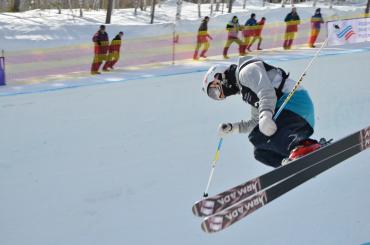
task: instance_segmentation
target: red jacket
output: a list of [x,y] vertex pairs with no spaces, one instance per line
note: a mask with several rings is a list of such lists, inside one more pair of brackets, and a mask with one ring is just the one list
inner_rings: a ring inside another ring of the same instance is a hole
[[255,36],[260,36],[265,23],[265,22],[266,21],[261,19],[258,23],[257,21],[257,27],[255,31]]
[[208,42],[208,38],[212,39],[210,38],[212,37],[208,34],[208,30],[207,21],[205,20],[203,20],[198,30],[197,38],[197,42],[199,43],[203,43]]
[[118,35],[111,41],[111,45],[109,47],[109,53],[118,52],[120,52],[121,44],[122,43],[120,35]]
[[109,40],[108,35],[104,30],[103,34],[101,31],[99,31],[95,33],[92,39],[92,40],[95,44],[95,46],[94,50],[95,54],[107,54],[109,47]]
[[297,32],[298,30],[298,26],[300,23],[300,19],[297,13],[294,13],[292,12],[288,14],[285,19],[286,25],[286,32]]

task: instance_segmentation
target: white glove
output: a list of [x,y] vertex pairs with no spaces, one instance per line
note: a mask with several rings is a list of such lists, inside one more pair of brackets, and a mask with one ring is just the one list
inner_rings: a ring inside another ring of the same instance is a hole
[[259,128],[262,133],[267,136],[271,136],[276,132],[277,128],[276,124],[275,123],[272,118],[272,112],[268,111],[263,111],[259,116]]
[[223,123],[218,126],[218,136],[222,138],[228,135],[233,134],[239,133],[239,123]]

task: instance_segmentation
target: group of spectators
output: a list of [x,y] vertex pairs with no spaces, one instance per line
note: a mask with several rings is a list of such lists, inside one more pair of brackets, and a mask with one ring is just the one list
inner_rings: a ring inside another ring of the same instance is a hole
[[[239,47],[239,55],[244,56],[248,50],[250,53],[252,45],[257,41],[257,50],[262,50],[261,45],[263,39],[261,35],[266,19],[264,16],[258,22],[256,19],[256,14],[252,13],[244,25],[240,25],[238,17],[234,16],[226,25],[227,35],[227,39],[223,51],[223,57],[228,60],[228,51],[230,46],[235,42]],[[120,57],[120,50],[122,42],[123,32],[119,32],[109,44],[109,39],[105,25],[101,25],[99,29],[94,35],[92,39],[94,43],[94,58],[91,67],[91,75],[100,74],[99,69],[103,62],[106,62],[103,66],[102,70],[107,72],[114,68]],[[208,23],[211,19],[207,16],[202,19],[201,25],[198,30],[196,47],[192,58],[197,61],[200,57],[207,58],[206,54],[210,46],[209,40],[213,40],[212,39],[208,32]],[[286,24],[283,46],[284,49],[290,49],[294,40],[300,24],[300,18],[295,7],[293,7],[290,13],[288,13],[284,20]],[[308,46],[313,48],[315,47],[315,43],[320,31],[321,25],[324,22],[319,7],[311,18],[311,33],[308,42]],[[239,32],[242,33],[243,40],[239,39]],[[198,54],[201,47],[202,47],[202,51]]]
[[[228,50],[232,43],[236,43],[239,47],[239,55],[243,56],[246,55],[246,51],[251,52],[251,47],[258,39],[257,50],[262,50],[261,45],[263,39],[261,35],[266,19],[264,16],[258,22],[256,19],[256,14],[252,13],[249,19],[245,23],[244,25],[240,25],[237,16],[233,16],[230,22],[227,23],[226,28],[228,35],[223,51],[223,57],[228,60]],[[298,25],[300,25],[300,18],[295,7],[293,7],[290,13],[288,13],[284,20],[286,24],[283,46],[284,49],[290,49],[296,36],[298,29]],[[203,46],[200,57],[207,58],[206,53],[210,45],[209,40],[213,39],[208,33],[208,27],[207,25],[210,19],[207,15],[203,20],[198,30],[196,47],[193,56],[194,61],[199,59],[198,55],[199,49]],[[308,42],[308,46],[313,48],[315,47],[315,43],[320,31],[321,25],[324,22],[319,7],[311,18],[311,33]],[[242,34],[243,40],[238,38],[239,30]]]
[[114,65],[118,62],[120,55],[120,51],[122,40],[124,34],[121,30],[113,39],[109,45],[109,39],[106,29],[105,25],[101,25],[98,31],[94,35],[92,39],[94,43],[94,57],[93,62],[91,66],[91,74],[93,75],[100,74],[99,70],[101,65],[105,60],[105,63],[102,70],[107,72],[112,69],[114,69]]

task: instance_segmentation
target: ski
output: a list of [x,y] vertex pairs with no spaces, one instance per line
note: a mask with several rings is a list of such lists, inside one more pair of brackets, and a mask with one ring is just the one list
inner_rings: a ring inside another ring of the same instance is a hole
[[370,127],[369,128],[358,131],[350,135],[323,147],[314,152],[296,160],[284,166],[280,167],[258,177],[236,186],[216,195],[203,199],[195,203],[192,208],[194,215],[202,217],[209,216],[228,208],[232,206],[240,201],[253,195],[268,187],[277,183],[288,177],[313,165],[324,159],[328,158],[336,153],[355,145],[359,143],[360,136],[363,132],[367,132],[369,135]]
[[316,164],[299,172],[264,190],[257,194],[247,198],[234,205],[227,209],[223,210],[216,214],[205,218],[202,224],[202,228],[205,232],[210,233],[216,232],[224,229],[228,227],[260,208],[305,182],[325,171],[349,158],[370,147],[370,126],[348,137],[352,138],[356,136],[357,140],[354,140],[353,144],[347,145],[335,153],[319,160]]

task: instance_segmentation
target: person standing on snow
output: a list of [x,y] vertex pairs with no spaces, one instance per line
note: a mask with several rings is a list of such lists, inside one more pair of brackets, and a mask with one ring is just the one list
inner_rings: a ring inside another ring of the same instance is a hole
[[300,23],[300,18],[295,7],[293,7],[291,12],[287,15],[284,21],[286,22],[286,29],[284,39],[283,48],[286,49],[291,49],[291,47],[295,38],[295,33],[298,32],[298,26]]
[[250,52],[251,45],[252,46],[256,40],[258,40],[257,49],[258,50],[262,50],[261,46],[262,40],[261,33],[265,23],[266,18],[264,17],[262,17],[260,21],[257,22],[257,24],[253,39],[252,40],[248,46],[247,48]]
[[228,54],[228,50],[232,43],[235,42],[239,45],[239,53],[241,56],[245,55],[245,47],[242,41],[238,38],[238,34],[242,29],[238,21],[238,17],[237,16],[233,16],[232,20],[227,24],[226,29],[228,32],[227,40],[224,47],[223,52],[223,56],[226,60],[227,59],[229,58],[227,54]]
[[312,48],[316,47],[314,45],[318,36],[320,32],[321,24],[325,22],[324,21],[320,11],[321,11],[319,7],[318,9],[316,9],[315,13],[311,18],[311,34],[308,42],[308,46]]
[[243,57],[239,59],[238,65],[234,64],[229,66],[221,65],[212,66],[205,75],[203,82],[203,91],[211,98],[215,100],[223,100],[228,97],[234,95],[240,95],[243,101],[247,103],[251,106],[251,120],[243,121],[232,123],[223,123],[219,125],[218,130],[219,137],[223,137],[237,133],[249,133],[249,140],[254,146],[254,155],[255,159],[267,165],[274,167],[278,167],[285,163],[317,149],[321,146],[317,141],[309,138],[313,134],[314,122],[314,108],[310,97],[307,91],[300,86],[294,95],[282,111],[276,121],[273,120],[273,115],[282,104],[293,87],[295,83],[283,69],[272,66],[264,62],[262,59]]
[[103,71],[110,71],[107,69],[114,69],[114,66],[118,61],[120,57],[120,51],[122,40],[124,33],[121,31],[116,35],[114,39],[113,38],[109,47],[109,52],[108,57],[103,67]]
[[197,42],[195,50],[193,57],[194,60],[198,60],[198,53],[201,46],[203,45],[203,49],[200,55],[200,57],[207,58],[206,55],[206,53],[209,48],[209,43],[208,39],[211,39],[212,41],[212,37],[208,34],[208,27],[209,17],[207,16],[205,16],[198,30],[197,41]]
[[93,62],[91,66],[91,74],[95,75],[96,74],[100,74],[99,69],[103,61],[107,59],[107,54],[109,46],[109,39],[108,35],[105,30],[105,25],[101,25],[99,29],[94,35],[92,39],[94,43],[94,57]]
[[248,51],[250,52],[251,50],[249,49],[251,40],[255,35],[256,28],[257,24],[256,17],[255,13],[252,13],[249,19],[246,21],[243,32],[244,40],[244,44]]

